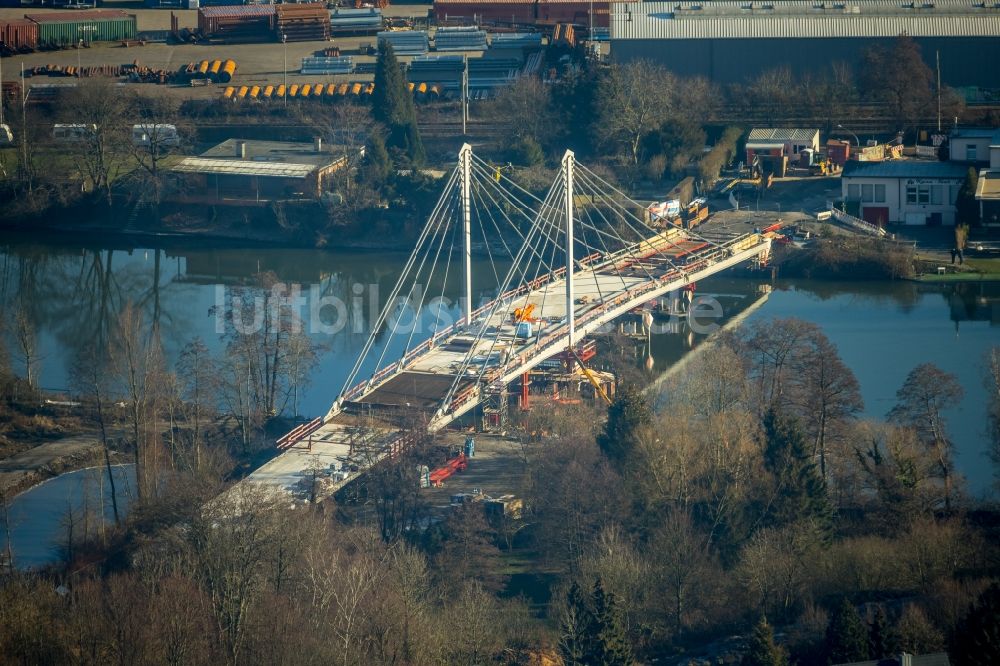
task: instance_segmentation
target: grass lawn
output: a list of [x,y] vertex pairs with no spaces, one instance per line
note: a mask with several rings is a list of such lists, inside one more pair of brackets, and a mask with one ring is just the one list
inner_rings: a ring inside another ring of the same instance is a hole
[[966,270],[962,272],[939,275],[935,273],[927,273],[917,277],[921,282],[955,282],[978,281],[1000,281],[1000,258],[996,257],[985,258],[981,257],[965,258],[964,266]]

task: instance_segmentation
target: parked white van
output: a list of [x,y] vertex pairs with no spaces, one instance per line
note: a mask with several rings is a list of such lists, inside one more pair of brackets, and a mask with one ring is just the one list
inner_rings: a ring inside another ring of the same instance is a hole
[[13,145],[14,141],[13,133],[8,124],[0,124],[0,146],[8,146]]
[[177,147],[180,143],[180,138],[178,134],[176,126],[171,124],[137,124],[132,126],[132,139],[133,145],[143,147],[149,147],[155,144],[157,148],[170,147]]
[[97,132],[97,126],[93,124],[55,124],[53,130],[53,139],[60,142],[77,142],[84,141]]

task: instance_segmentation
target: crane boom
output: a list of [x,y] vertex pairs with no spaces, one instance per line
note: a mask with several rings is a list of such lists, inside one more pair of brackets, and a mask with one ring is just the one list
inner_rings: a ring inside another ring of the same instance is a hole
[[570,352],[576,360],[586,377],[601,397],[609,406],[613,403],[603,388],[593,375],[593,373],[585,366],[583,362],[577,354],[574,348],[570,347]]

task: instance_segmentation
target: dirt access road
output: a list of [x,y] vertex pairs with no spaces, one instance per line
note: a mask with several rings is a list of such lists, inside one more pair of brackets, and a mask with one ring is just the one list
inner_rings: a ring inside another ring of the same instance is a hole
[[12,496],[46,479],[97,460],[101,447],[97,437],[89,434],[82,434],[51,441],[21,452],[7,459],[0,461],[0,489],[7,497]]

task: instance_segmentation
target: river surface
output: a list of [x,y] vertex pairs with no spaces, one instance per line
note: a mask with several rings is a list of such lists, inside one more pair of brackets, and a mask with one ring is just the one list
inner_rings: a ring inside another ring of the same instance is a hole
[[[15,566],[22,569],[38,567],[57,562],[64,556],[66,545],[71,535],[75,540],[88,535],[92,538],[97,535],[103,524],[112,524],[114,520],[111,489],[105,467],[94,467],[62,474],[33,487],[14,498],[9,507],[10,543]],[[115,485],[119,514],[124,517],[133,495],[135,477],[133,465],[113,465],[112,469]],[[0,552],[7,554],[7,541],[5,534],[0,533]]]
[[[217,249],[197,247],[166,249],[116,247],[9,237],[0,240],[0,308],[10,312],[21,302],[37,329],[42,357],[39,384],[46,389],[67,389],[73,360],[87,342],[107,340],[119,313],[128,302],[142,310],[146,327],[157,324],[169,362],[175,361],[180,350],[197,335],[217,354],[224,349],[215,308],[224,307],[233,291],[253,282],[255,273],[267,271],[302,293],[301,315],[304,328],[324,349],[307,385],[295,398],[296,411],[307,418],[325,413],[345,382],[406,259],[406,255],[379,252],[278,249]],[[986,456],[986,400],[984,359],[989,348],[1000,343],[1000,284],[929,285],[905,282],[826,282],[799,280],[777,282],[767,301],[750,316],[750,320],[796,316],[822,326],[860,381],[867,417],[883,418],[894,402],[896,392],[908,372],[919,363],[931,362],[957,375],[966,392],[963,401],[946,415],[958,450],[957,468],[969,479],[969,490],[978,496],[989,489],[993,470]],[[760,297],[762,281],[722,276],[698,284],[698,294],[716,296],[727,318],[738,313]],[[654,335],[651,346],[656,370],[667,368],[702,338],[681,324],[678,331]],[[445,304],[412,335],[411,346],[427,335],[435,320],[459,317],[460,270],[455,267],[446,283],[428,286],[428,297],[441,296]],[[380,337],[375,350],[386,349],[383,365],[398,357],[409,336]],[[505,269],[485,259],[474,260],[474,283],[485,284]],[[362,378],[376,369],[378,353],[360,369]],[[481,292],[475,298],[489,298],[491,292]],[[338,299],[344,308],[326,305]]]

